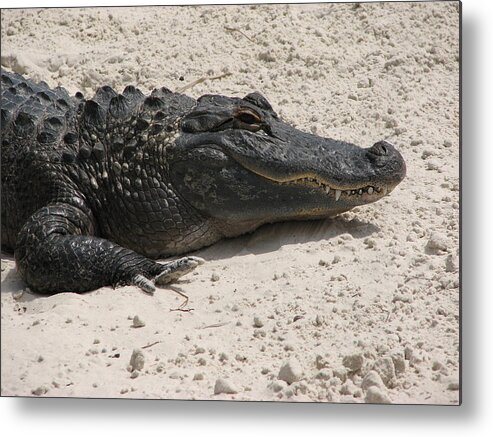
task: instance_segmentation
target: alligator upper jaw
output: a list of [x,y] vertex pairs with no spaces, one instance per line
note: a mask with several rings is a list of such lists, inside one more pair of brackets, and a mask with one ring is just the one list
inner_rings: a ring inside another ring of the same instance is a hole
[[237,132],[233,141],[226,141],[221,146],[223,152],[245,169],[259,176],[273,184],[289,185],[310,190],[311,194],[329,194],[337,202],[342,198],[354,206],[375,201],[389,193],[405,178],[405,164],[401,155],[392,144],[384,141],[376,143],[371,148],[362,148],[354,144],[315,136],[284,126],[284,131],[277,129],[275,138]]
[[401,178],[393,180],[378,180],[378,177],[365,178],[360,175],[353,182],[348,179],[342,183],[339,177],[338,181],[330,180],[325,176],[318,175],[312,170],[305,172],[298,172],[291,169],[284,174],[280,171],[273,171],[272,167],[260,166],[251,160],[240,155],[232,154],[232,158],[240,165],[252,173],[258,176],[272,184],[278,186],[298,188],[318,192],[324,198],[337,202],[342,199],[347,205],[355,206],[374,202],[389,194],[400,182]]

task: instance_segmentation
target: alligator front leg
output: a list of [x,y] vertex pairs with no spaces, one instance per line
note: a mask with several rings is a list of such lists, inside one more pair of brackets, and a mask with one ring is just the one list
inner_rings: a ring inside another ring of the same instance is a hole
[[83,292],[109,285],[114,286],[135,284],[143,290],[152,293],[157,285],[173,282],[203,262],[199,257],[188,257],[162,264],[149,259],[129,249],[124,248],[105,239],[93,236],[94,231],[93,220],[90,213],[82,208],[65,203],[56,203],[42,208],[32,215],[23,227],[17,238],[15,257],[18,268],[26,283],[35,291],[48,294],[60,292]]

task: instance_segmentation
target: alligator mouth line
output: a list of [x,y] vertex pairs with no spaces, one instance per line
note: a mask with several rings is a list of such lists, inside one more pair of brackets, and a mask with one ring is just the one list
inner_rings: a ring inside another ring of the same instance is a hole
[[355,188],[347,189],[343,189],[331,186],[312,177],[305,177],[292,180],[279,182],[272,179],[270,180],[281,185],[302,185],[307,187],[318,188],[324,191],[327,195],[334,193],[336,203],[341,197],[343,195],[350,200],[354,195],[354,200],[366,195],[376,199],[384,196],[390,193],[393,190],[386,187],[381,187],[374,185],[367,185]]
[[[299,185],[310,188],[317,188],[329,195],[333,193],[336,202],[340,200],[341,196],[346,200],[355,202],[362,201],[368,203],[375,201],[389,194],[395,187],[395,185],[388,186],[382,185],[371,184],[360,186],[350,188],[330,185],[325,182],[320,181],[314,177],[301,177],[294,179],[284,180],[280,180],[266,174],[266,172],[258,169],[253,166],[234,158],[239,164],[248,170],[266,179],[272,183],[279,185]],[[363,200],[362,196],[365,196]]]

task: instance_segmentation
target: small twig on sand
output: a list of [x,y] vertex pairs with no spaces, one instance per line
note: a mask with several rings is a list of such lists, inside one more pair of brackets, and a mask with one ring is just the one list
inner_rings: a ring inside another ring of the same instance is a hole
[[161,341],[155,341],[155,342],[148,344],[142,347],[141,349],[144,349],[149,348],[159,343],[161,343]]
[[180,306],[179,308],[183,308],[187,304],[189,300],[188,296],[181,291],[181,290],[174,286],[170,285],[169,284],[169,289],[170,289],[184,298],[185,300]]
[[237,28],[233,28],[225,26],[224,29],[227,31],[233,32],[237,32],[244,36],[246,38],[253,43],[255,43],[255,41],[247,35],[244,32]]
[[221,322],[223,323],[219,323],[196,328],[197,329],[202,329],[215,328],[224,326],[230,323],[231,322]]
[[177,93],[182,93],[198,84],[199,84],[207,80],[217,80],[231,75],[232,73],[228,72],[217,76],[207,77],[203,77],[196,80],[176,90]]
[[174,286],[170,285],[169,284],[169,289],[170,289],[181,296],[185,299],[179,307],[175,309],[170,309],[170,311],[190,312],[194,310],[193,308],[184,308],[188,303],[189,299],[187,295],[182,292],[181,290]]
[[194,310],[194,308],[173,308],[175,309],[170,309],[170,312],[177,312],[175,311],[182,312],[190,312]]

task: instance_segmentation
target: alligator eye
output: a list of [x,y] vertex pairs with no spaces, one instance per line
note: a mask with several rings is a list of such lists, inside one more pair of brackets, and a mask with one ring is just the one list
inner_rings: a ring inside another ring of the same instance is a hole
[[262,121],[260,117],[257,113],[252,110],[248,108],[239,108],[235,115],[235,122],[236,127],[253,131],[260,130]]
[[248,108],[240,108],[238,112],[234,116],[240,121],[246,124],[259,124],[261,123],[261,119],[259,115],[257,114],[252,110]]
[[259,118],[256,117],[252,114],[246,113],[242,113],[238,115],[238,119],[244,123],[249,124],[256,124],[260,122]]

